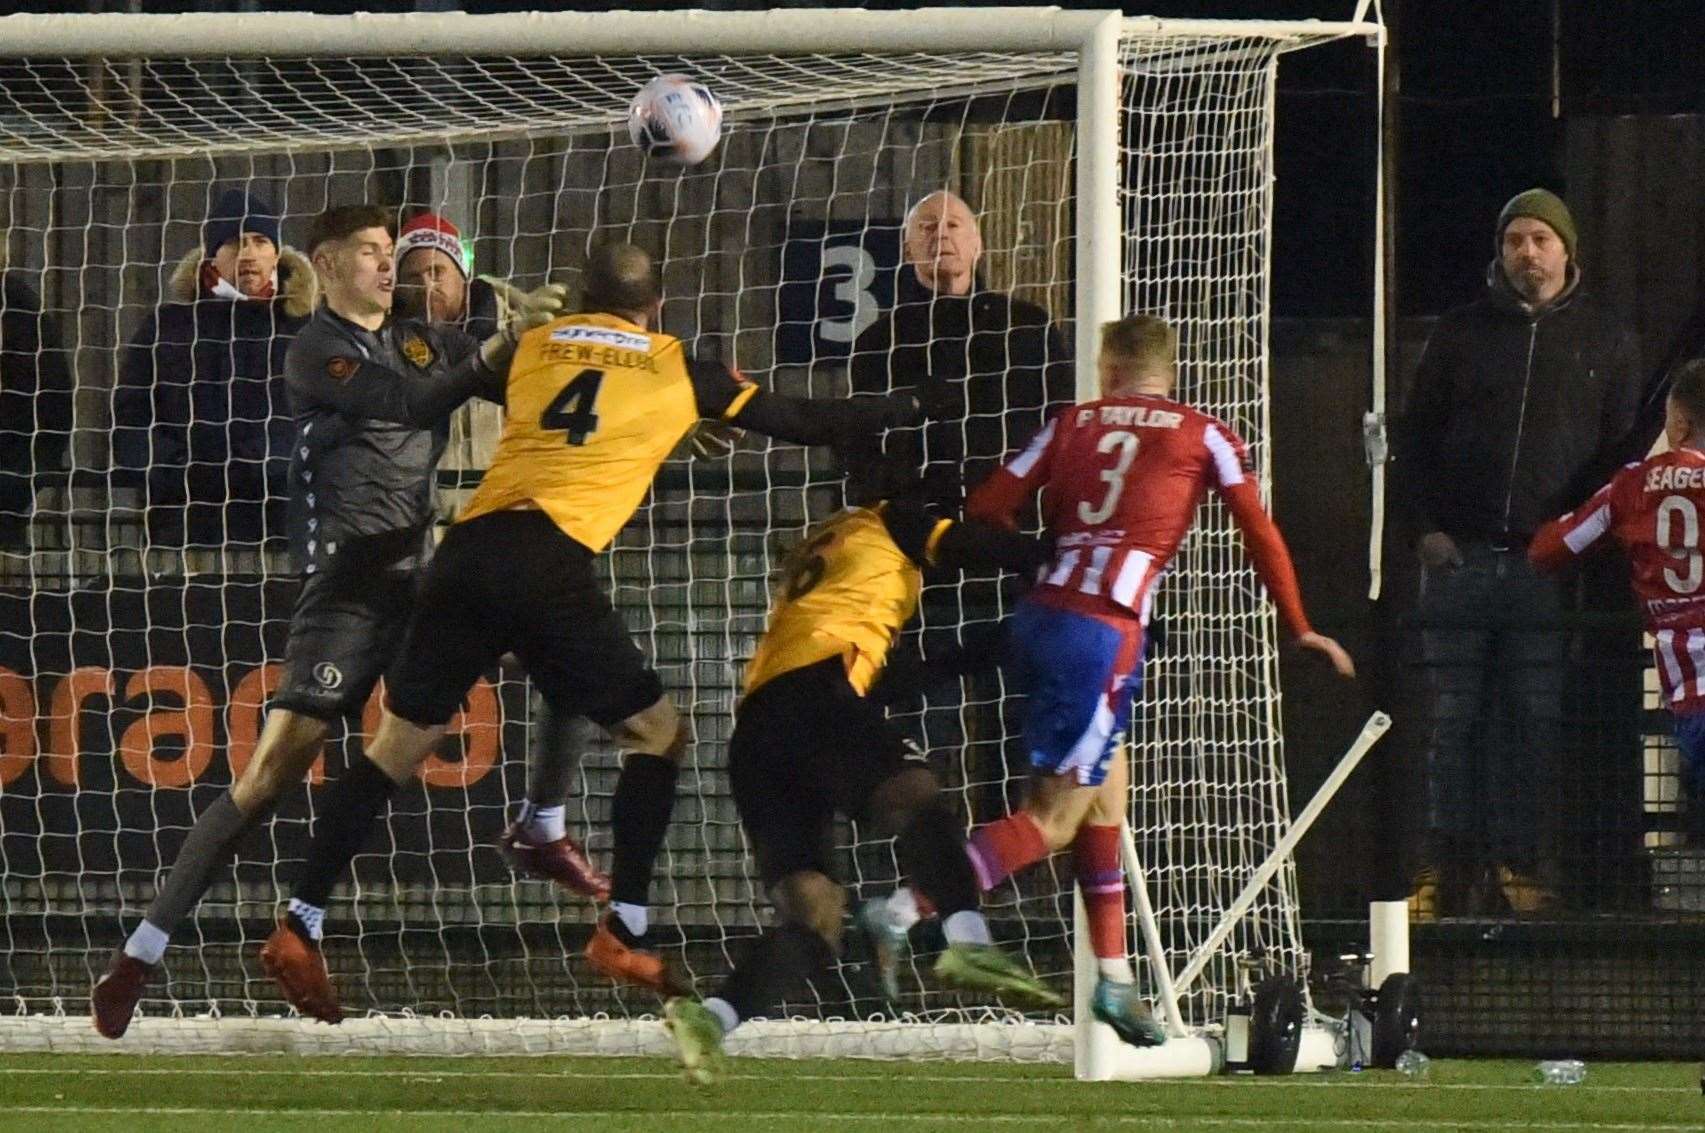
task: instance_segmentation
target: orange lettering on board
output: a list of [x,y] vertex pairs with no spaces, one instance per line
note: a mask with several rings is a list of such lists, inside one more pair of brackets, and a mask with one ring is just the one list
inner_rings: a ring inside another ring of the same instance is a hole
[[92,696],[112,697],[115,692],[113,676],[107,669],[93,666],[73,668],[55,688],[50,699],[48,741],[44,755],[48,774],[61,785],[76,788],[80,782],[79,764],[80,750],[80,716],[84,702]]
[[[419,777],[428,787],[468,787],[482,779],[497,762],[500,754],[501,712],[497,690],[487,679],[482,676],[468,693],[467,707],[449,721],[441,748],[461,741],[464,757],[459,760],[446,759],[436,752],[429,755],[418,770]],[[375,689],[363,711],[362,723],[364,742],[370,742],[380,723],[384,689],[382,681]]]
[[[134,674],[125,688],[128,700],[150,693],[171,693],[179,697],[183,706],[180,710],[153,710],[129,726],[121,737],[118,754],[127,770],[141,782],[160,787],[186,787],[197,780],[211,761],[214,748],[214,713],[212,697],[203,678],[185,666],[154,666]],[[181,756],[167,759],[155,758],[153,751],[155,738],[172,735],[184,736],[185,746]]]
[[36,702],[32,685],[27,679],[8,669],[0,668],[0,787],[13,782],[29,767],[37,752],[37,739],[35,730]]

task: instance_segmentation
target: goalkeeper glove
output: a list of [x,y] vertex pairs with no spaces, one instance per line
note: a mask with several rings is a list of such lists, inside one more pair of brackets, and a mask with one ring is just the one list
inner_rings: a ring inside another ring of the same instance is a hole
[[487,276],[479,276],[486,281],[508,308],[509,317],[500,331],[484,341],[480,348],[481,360],[492,370],[497,371],[506,366],[521,336],[531,330],[549,323],[560,315],[566,302],[567,288],[559,284],[547,284],[526,293],[506,281]]
[[721,421],[699,421],[688,438],[694,457],[707,460],[724,458],[731,454],[745,435],[745,431]]

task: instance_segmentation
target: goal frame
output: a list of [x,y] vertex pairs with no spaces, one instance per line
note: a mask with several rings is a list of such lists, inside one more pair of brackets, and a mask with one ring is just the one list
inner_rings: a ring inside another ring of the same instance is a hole
[[[1077,56],[1075,223],[1075,385],[1079,399],[1097,396],[1098,329],[1121,314],[1123,251],[1120,190],[1120,41],[1130,34],[1270,40],[1274,55],[1340,38],[1361,37],[1383,55],[1385,35],[1375,0],[1357,0],[1352,19],[1337,22],[1128,18],[1117,10],[1069,11],[1051,7],[890,11],[788,9],[768,12],[663,11],[626,13],[422,13],[333,16],[293,13],[251,13],[239,19],[216,13],[15,15],[0,18],[0,58],[56,57],[88,59],[357,56],[574,56],[691,53],[810,55],[850,52],[1059,51]],[[1185,1034],[1174,1004],[1166,1013],[1177,1041],[1162,1058],[1136,1058],[1086,1011],[1095,971],[1085,948],[1086,921],[1080,896],[1075,903],[1075,1009],[1070,1041],[1077,1077],[1091,1079],[1173,1076],[1213,1072],[1220,1060],[1216,1044]],[[1141,941],[1170,996],[1170,977],[1128,826],[1125,841]],[[784,1022],[766,1025],[799,1044],[793,1053],[843,1053],[818,1024]],[[376,1043],[430,1050],[409,1040],[407,1020],[370,1020]],[[291,1049],[292,1039],[285,1021],[261,1021],[251,1049]],[[974,1057],[997,1031],[987,1023],[967,1023],[958,1045]],[[1376,289],[1373,389],[1382,389],[1381,308]],[[138,1029],[171,1031],[177,1020],[146,1020]],[[1377,257],[1384,257],[1378,217],[1372,227]],[[63,1048],[94,1049],[71,1036]],[[1266,341],[1260,383],[1267,387]],[[1287,836],[1275,857],[1295,842]]]

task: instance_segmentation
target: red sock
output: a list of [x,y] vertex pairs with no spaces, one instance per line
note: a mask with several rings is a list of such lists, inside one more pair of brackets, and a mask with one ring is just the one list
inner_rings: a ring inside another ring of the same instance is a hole
[[1041,830],[1027,813],[1020,811],[1005,818],[978,828],[970,836],[966,848],[982,890],[988,891],[1012,874],[1048,856],[1049,852]]
[[1115,825],[1086,825],[1080,827],[1073,844],[1074,871],[1087,910],[1091,943],[1098,959],[1126,958],[1126,941],[1125,887],[1120,854],[1120,828]]

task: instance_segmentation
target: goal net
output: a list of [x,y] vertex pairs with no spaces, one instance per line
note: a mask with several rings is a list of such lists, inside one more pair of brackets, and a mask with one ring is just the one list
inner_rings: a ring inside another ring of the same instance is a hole
[[[590,242],[615,235],[647,246],[663,264],[665,329],[774,389],[825,397],[847,391],[850,371],[892,382],[900,351],[867,333],[901,303],[929,311],[928,364],[976,384],[962,428],[967,466],[1024,442],[1043,407],[1005,394],[1020,335],[920,291],[903,249],[907,210],[943,188],[970,204],[984,248],[970,305],[1004,296],[1039,313],[1041,366],[1092,392],[1095,325],[1127,309],[1164,314],[1182,330],[1181,397],[1228,420],[1267,479],[1266,341],[1275,71],[1282,53],[1371,27],[1096,21],[1083,13],[958,13],[332,18],[244,15],[242,44],[300,45],[298,55],[257,55],[193,16],[41,21],[0,34],[0,249],[7,253],[0,445],[13,484],[0,562],[0,993],[10,1008],[0,1047],[104,1048],[86,1021],[88,988],[145,909],[191,826],[251,757],[279,667],[296,582],[277,525],[292,434],[276,363],[295,328],[300,262],[283,256],[275,299],[227,298],[203,277],[205,218],[231,188],[271,208],[291,249],[325,206],[366,200],[449,217],[469,243],[474,271],[529,286],[576,279]],[[360,721],[254,831],[180,933],[122,1048],[629,1052],[662,1049],[654,998],[598,982],[578,957],[596,911],[508,870],[492,844],[522,794],[536,713],[520,675],[500,670],[480,683],[417,787],[402,792],[331,907],[326,951],[352,1021],[332,1030],[291,1019],[255,956],[301,862],[316,807],[360,737]],[[652,898],[665,948],[705,987],[769,917],[729,797],[725,758],[739,676],[760,632],[778,554],[839,503],[834,468],[804,450],[747,439],[730,459],[675,458],[603,564],[611,594],[697,734]],[[1221,510],[1211,503],[1169,575],[1154,615],[1164,626],[1134,726],[1131,824],[1172,970],[1184,969],[1287,824],[1272,613]],[[1061,1059],[1072,1056],[1071,1019],[1019,1015],[938,989],[919,962],[894,1005],[881,999],[866,944],[850,931],[845,960],[779,1023],[742,1030],[748,1050],[799,1053]],[[1017,798],[1026,763],[1014,744],[1015,707],[997,680],[977,680],[903,711],[968,825],[996,818]],[[1182,998],[1186,1023],[1215,1026],[1256,969],[1302,969],[1295,876],[1281,870]],[[703,80],[726,106],[725,139],[710,160],[688,170],[644,160],[625,133],[628,96],[665,71]],[[993,927],[1058,985],[1073,979],[1071,872],[1055,865],[989,896]],[[999,616],[1012,594],[991,579],[936,583],[923,599],[925,631],[950,635]],[[592,748],[570,798],[569,825],[598,859],[608,855],[614,752]],[[836,847],[854,902],[902,883],[891,845],[848,823]],[[448,515],[489,458],[495,418],[464,410],[439,476]]]

